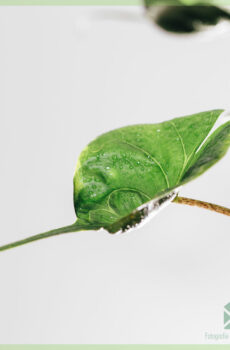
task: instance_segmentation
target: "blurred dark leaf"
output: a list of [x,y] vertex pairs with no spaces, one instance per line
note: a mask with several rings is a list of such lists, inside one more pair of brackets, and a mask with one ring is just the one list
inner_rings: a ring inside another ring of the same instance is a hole
[[[201,5],[191,6],[181,6],[179,1],[173,3],[178,4],[178,6],[174,5],[170,6],[153,6],[157,3],[153,0],[145,0],[145,5],[153,19],[159,26],[165,30],[170,32],[181,33],[191,33],[199,31],[204,26],[213,26],[217,24],[222,20],[230,20],[230,13],[218,7],[214,6]],[[164,3],[162,0],[162,4]]]

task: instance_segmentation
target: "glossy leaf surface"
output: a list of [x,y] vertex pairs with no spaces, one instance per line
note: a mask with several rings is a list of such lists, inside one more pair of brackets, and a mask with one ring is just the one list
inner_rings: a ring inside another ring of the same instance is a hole
[[100,136],[88,145],[85,150],[81,153],[74,178],[74,203],[78,221],[86,225],[92,225],[106,228],[125,217],[138,207],[147,202],[163,194],[167,195],[174,189],[190,181],[203,173],[220,159],[226,152],[230,144],[230,121],[223,121],[214,131],[213,128],[221,119],[222,110],[215,110],[174,119],[158,124],[146,124],[129,126],[111,131]]

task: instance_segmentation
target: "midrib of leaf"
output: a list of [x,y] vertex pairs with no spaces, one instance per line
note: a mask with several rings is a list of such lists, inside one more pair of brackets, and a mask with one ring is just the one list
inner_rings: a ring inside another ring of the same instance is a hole
[[179,182],[183,174],[185,168],[188,161],[188,157],[189,158],[186,153],[185,146],[182,136],[181,136],[179,131],[177,127],[174,123],[173,121],[170,122],[171,124],[174,128],[179,138],[180,142],[182,146],[184,157],[183,167],[182,168],[180,173],[178,177],[177,183]]
[[200,152],[200,150],[205,144],[209,137],[210,135],[211,137],[213,127],[216,123],[216,120],[213,124],[209,129],[207,132],[207,134],[204,140],[201,144],[195,146],[190,155],[187,155],[185,148],[185,144],[181,135],[177,127],[173,121],[170,121],[170,123],[174,126],[175,130],[176,131],[179,138],[180,139],[184,154],[184,163],[182,169],[178,178],[177,182],[178,184],[183,177],[186,168],[187,171],[189,169],[188,165],[192,163],[194,157],[198,149]]
[[[214,123],[208,128],[210,129],[205,131],[207,132],[206,136],[203,141],[199,144],[195,146],[193,150],[187,158],[187,160],[185,166],[183,167],[183,171],[179,180],[180,181],[182,179],[186,168],[186,172],[194,161],[194,157],[199,149],[199,152],[204,146],[209,138],[209,136],[211,136],[213,128],[215,125],[219,117],[214,121]],[[213,111],[212,114],[213,116]]]

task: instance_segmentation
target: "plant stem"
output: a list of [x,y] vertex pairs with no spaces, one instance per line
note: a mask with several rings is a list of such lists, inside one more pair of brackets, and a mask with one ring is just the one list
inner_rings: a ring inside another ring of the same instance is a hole
[[[35,241],[43,239],[50,237],[68,233],[81,231],[86,230],[97,230],[100,228],[97,226],[90,226],[82,224],[76,222],[74,224],[51,230],[43,233],[37,234],[21,240],[14,242],[10,243],[0,247],[0,252],[26,244]],[[210,203],[190,198],[182,197],[177,196],[172,202],[179,204],[183,204],[191,206],[195,206],[213,211],[225,215],[230,216],[230,209],[225,207]]]
[[17,247],[31,242],[47,238],[49,237],[67,233],[80,231],[84,230],[97,229],[99,229],[95,227],[91,227],[79,224],[77,222],[72,225],[67,226],[51,230],[43,233],[37,234],[21,240],[11,243],[5,245],[0,247],[0,251],[2,251]]
[[214,211],[221,214],[225,215],[230,216],[230,209],[225,207],[210,203],[194,199],[193,199],[182,197],[177,196],[174,200],[173,202],[175,203],[188,205],[191,206],[195,206],[209,210]]

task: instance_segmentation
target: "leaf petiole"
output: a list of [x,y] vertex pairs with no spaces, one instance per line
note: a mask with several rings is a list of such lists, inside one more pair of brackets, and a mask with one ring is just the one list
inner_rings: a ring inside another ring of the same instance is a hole
[[225,215],[230,216],[230,209],[225,207],[221,206],[215,204],[202,201],[194,199],[187,198],[185,197],[181,197],[177,196],[173,201],[175,203],[187,205],[191,206],[195,206],[209,210]]
[[[74,224],[55,229],[42,233],[34,235],[24,239],[10,243],[0,247],[0,252],[36,241],[58,235],[86,230],[97,230],[101,227],[96,226],[92,226],[80,223],[77,220]],[[230,209],[228,208],[211,203],[189,198],[177,196],[173,201],[173,203],[189,205],[190,206],[195,206],[209,210],[228,216],[230,216]]]
[[77,222],[74,224],[55,229],[42,233],[34,235],[24,239],[10,243],[0,247],[0,251],[2,251],[17,247],[31,242],[47,238],[53,236],[55,236],[68,233],[94,229],[94,230],[98,229],[98,227],[82,225]]

